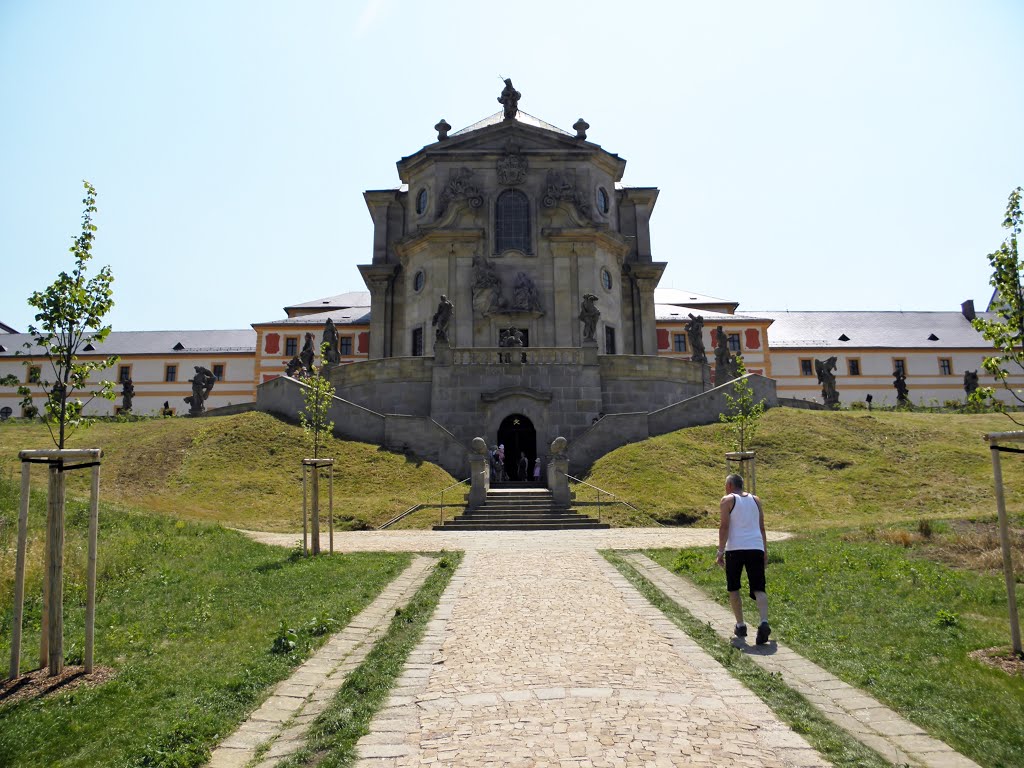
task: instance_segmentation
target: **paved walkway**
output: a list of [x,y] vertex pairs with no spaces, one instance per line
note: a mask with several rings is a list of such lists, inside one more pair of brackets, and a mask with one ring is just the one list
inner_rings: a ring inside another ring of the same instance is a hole
[[324,710],[343,684],[349,673],[361,664],[375,643],[386,631],[396,608],[406,605],[425,580],[435,560],[425,557],[415,557],[411,565],[382,591],[371,604],[351,620],[345,629],[333,636],[286,680],[279,684],[264,703],[230,736],[215,749],[208,764],[209,768],[241,768],[253,763],[257,752],[262,752],[256,768],[270,768],[305,745],[307,730],[314,719]]

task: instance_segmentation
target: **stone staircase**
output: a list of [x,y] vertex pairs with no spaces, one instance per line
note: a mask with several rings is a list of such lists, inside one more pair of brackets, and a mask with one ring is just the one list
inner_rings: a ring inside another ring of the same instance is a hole
[[540,484],[528,483],[496,483],[488,492],[484,503],[476,510],[468,510],[442,525],[434,526],[434,530],[509,530],[524,531],[535,530],[606,529],[610,527],[607,523],[602,523],[571,508],[558,508],[553,505],[551,492]]

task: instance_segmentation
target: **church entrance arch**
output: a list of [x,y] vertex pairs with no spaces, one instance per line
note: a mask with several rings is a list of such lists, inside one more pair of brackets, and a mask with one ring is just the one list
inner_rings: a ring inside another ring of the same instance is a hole
[[[536,430],[531,420],[522,414],[511,414],[502,421],[497,433],[497,443],[505,445],[505,465],[508,476],[511,480],[532,480],[532,471],[537,454],[536,437]],[[521,453],[526,455],[528,460],[527,477],[520,477],[519,462]]]

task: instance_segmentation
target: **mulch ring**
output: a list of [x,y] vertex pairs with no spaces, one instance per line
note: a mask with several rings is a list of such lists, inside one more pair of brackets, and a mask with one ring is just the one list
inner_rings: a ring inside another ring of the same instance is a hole
[[85,675],[83,666],[66,666],[60,675],[50,677],[47,669],[34,670],[13,680],[0,680],[0,708],[19,702],[41,698],[54,694],[68,692],[84,686],[93,686],[102,684],[113,678],[116,673],[115,669],[96,665],[91,674]]
[[1024,677],[1024,657],[1014,654],[1011,648],[1006,645],[992,648],[975,650],[969,656],[987,665],[1001,670],[1009,675]]

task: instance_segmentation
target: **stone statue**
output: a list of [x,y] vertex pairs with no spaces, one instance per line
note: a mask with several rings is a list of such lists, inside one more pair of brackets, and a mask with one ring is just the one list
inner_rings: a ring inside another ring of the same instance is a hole
[[129,377],[125,377],[122,381],[122,403],[121,412],[131,412],[132,408],[133,399],[135,391],[132,379]]
[[909,392],[906,382],[905,372],[901,369],[898,369],[893,372],[894,380],[893,385],[897,392],[897,405],[910,405]]
[[978,389],[979,385],[978,370],[973,371],[965,371],[964,378],[963,388],[968,397]]
[[505,304],[502,294],[502,282],[501,278],[490,261],[478,254],[473,257],[473,280],[472,291],[474,312],[485,314],[503,308]]
[[703,363],[707,362],[703,337],[704,318],[700,315],[695,315],[689,313],[690,321],[686,324],[685,329],[689,342],[692,353],[691,360],[694,362]]
[[541,311],[539,294],[532,278],[524,272],[517,273],[513,290],[514,302],[513,308],[517,310],[534,311]]
[[839,401],[839,395],[836,389],[834,372],[837,366],[837,356],[832,356],[823,361],[815,359],[814,363],[814,367],[817,377],[818,383],[822,385],[822,395],[823,401],[827,406],[832,407],[836,406]]
[[454,306],[446,295],[441,295],[438,307],[432,318],[432,324],[435,328],[435,341],[439,341],[449,342],[449,326],[454,310]]
[[521,93],[516,90],[513,85],[510,78],[504,79],[505,86],[497,101],[503,105],[504,111],[504,119],[509,120],[515,119],[518,112],[518,102],[521,97]]
[[337,365],[340,361],[340,352],[339,337],[333,319],[329,318],[327,319],[322,339],[322,345],[327,344],[325,353],[326,357],[324,361],[324,365]]
[[314,337],[311,332],[306,332],[304,339],[304,344],[299,356],[301,362],[306,372],[312,375],[315,354]]
[[167,417],[174,416],[173,411],[169,404],[169,401],[165,401],[161,410],[161,415]]
[[199,415],[205,412],[205,402],[213,388],[216,381],[214,374],[207,368],[198,365],[194,366],[195,376],[189,380],[192,386],[192,395],[182,399],[190,405],[189,414],[193,416]]
[[502,347],[524,347],[522,332],[517,328],[511,327],[503,332],[499,344]]
[[583,342],[592,342],[596,341],[596,333],[597,323],[601,313],[596,306],[597,296],[589,294],[584,294],[579,315],[579,319],[583,324]]
[[294,355],[285,367],[285,375],[294,378],[299,378],[303,377],[305,372],[303,364],[298,355]]
[[715,384],[720,385],[728,381],[728,374],[730,359],[730,354],[727,342],[727,337],[722,326],[718,325],[715,334],[716,343],[715,348],[715,359],[716,363],[715,374]]

